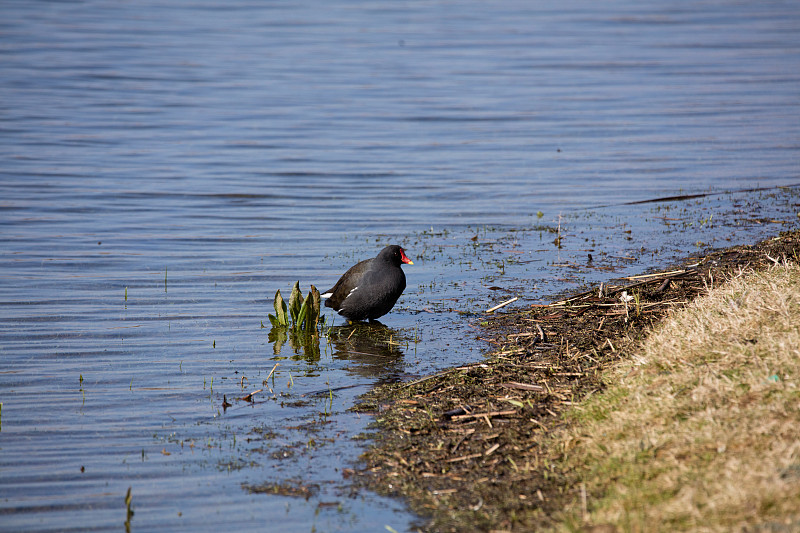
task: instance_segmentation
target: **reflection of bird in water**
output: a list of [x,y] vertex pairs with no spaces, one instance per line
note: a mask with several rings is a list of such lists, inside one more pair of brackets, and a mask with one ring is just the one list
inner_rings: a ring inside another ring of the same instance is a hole
[[403,352],[398,344],[398,332],[376,321],[368,323],[358,323],[329,328],[327,336],[328,344],[333,350],[333,358],[349,361],[357,364],[349,366],[349,370],[361,375],[388,377],[402,371],[403,365]]

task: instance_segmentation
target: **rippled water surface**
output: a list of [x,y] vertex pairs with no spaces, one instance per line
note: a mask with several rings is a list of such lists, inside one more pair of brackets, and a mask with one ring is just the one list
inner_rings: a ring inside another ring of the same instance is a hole
[[[479,358],[489,347],[477,339],[483,310],[515,295],[517,307],[592,283],[638,272],[708,248],[753,241],[798,225],[800,165],[800,4],[788,2],[576,2],[568,5],[533,2],[184,2],[0,2],[0,531],[134,530],[353,531],[406,530],[416,519],[399,503],[349,485],[369,419],[346,411],[358,396],[380,381],[408,378]],[[276,342],[266,320],[277,288],[287,295],[295,281],[327,290],[347,267],[395,241],[416,263],[405,267],[409,287],[382,327],[354,332],[328,311],[329,331],[312,347]],[[681,195],[701,196],[640,204],[634,202]],[[130,487],[134,514],[128,517],[124,499]]]

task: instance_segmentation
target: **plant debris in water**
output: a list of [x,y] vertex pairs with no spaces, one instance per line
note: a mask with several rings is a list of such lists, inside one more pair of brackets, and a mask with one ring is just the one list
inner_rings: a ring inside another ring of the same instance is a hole
[[308,484],[304,483],[300,480],[289,480],[282,482],[270,482],[258,485],[247,484],[243,484],[242,488],[251,493],[262,493],[301,498],[307,500],[319,492],[319,485],[315,484]]
[[673,309],[682,306],[742,269],[761,269],[780,260],[798,261],[800,254],[800,232],[794,230],[752,246],[738,246],[687,259],[683,264],[659,273],[648,274],[598,286],[558,302],[486,317],[483,333],[497,348],[485,361],[459,367],[409,382],[380,386],[363,397],[356,411],[377,413],[375,443],[362,456],[363,468],[356,472],[361,482],[381,494],[405,497],[414,511],[429,518],[425,531],[530,530],[553,525],[553,516],[573,500],[578,489],[561,464],[569,443],[558,443],[558,450],[548,439],[551,430],[564,425],[563,410],[589,396],[604,390],[602,372],[637,347],[647,332]]

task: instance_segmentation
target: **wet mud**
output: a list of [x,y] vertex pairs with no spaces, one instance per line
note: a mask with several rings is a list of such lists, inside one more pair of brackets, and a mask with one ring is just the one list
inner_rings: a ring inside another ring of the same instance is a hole
[[373,440],[352,476],[360,484],[383,495],[402,497],[425,521],[418,526],[422,531],[531,530],[552,525],[555,514],[578,493],[578,482],[561,465],[565,446],[550,439],[551,430],[566,423],[561,413],[571,405],[603,390],[602,372],[619,359],[629,357],[653,325],[670,313],[738,272],[765,268],[775,262],[800,260],[800,231],[794,230],[749,246],[737,246],[688,257],[664,270],[621,279],[611,279],[579,293],[564,296],[549,304],[486,314],[476,333],[496,347],[484,360],[409,381],[380,386],[361,398],[354,410],[375,415]]

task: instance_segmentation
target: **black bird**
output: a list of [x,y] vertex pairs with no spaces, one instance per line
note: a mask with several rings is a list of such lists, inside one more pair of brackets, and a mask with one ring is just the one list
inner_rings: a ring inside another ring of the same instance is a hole
[[375,258],[362,261],[351,267],[338,281],[335,285],[320,296],[327,298],[324,305],[333,309],[343,316],[352,321],[374,320],[384,315],[390,311],[406,287],[406,277],[401,267],[402,263],[413,264],[400,246],[390,245],[381,250]]

